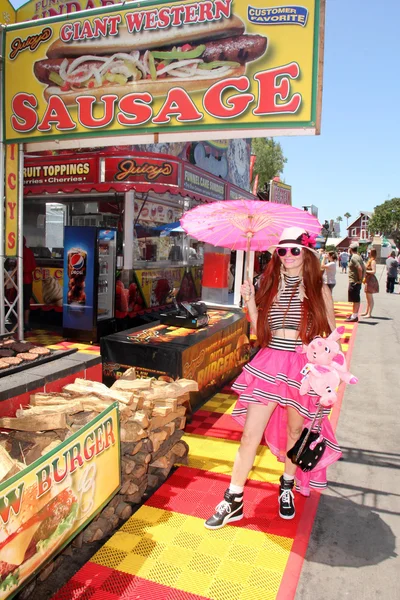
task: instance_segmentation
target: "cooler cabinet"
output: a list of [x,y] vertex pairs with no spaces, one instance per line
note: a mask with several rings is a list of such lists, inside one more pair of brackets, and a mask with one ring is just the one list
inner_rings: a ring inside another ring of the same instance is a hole
[[107,335],[115,331],[115,284],[116,262],[116,230],[93,227],[66,226],[64,230],[64,274],[63,297],[63,334],[66,339],[91,343],[97,342],[103,335]]

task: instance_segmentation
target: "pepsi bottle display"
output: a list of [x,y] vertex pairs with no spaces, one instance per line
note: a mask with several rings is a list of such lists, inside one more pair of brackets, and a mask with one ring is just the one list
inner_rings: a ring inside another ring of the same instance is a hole
[[67,259],[68,269],[68,281],[67,304],[77,304],[86,305],[86,300],[85,286],[87,263],[87,255],[86,251],[80,248],[73,248],[68,251]]

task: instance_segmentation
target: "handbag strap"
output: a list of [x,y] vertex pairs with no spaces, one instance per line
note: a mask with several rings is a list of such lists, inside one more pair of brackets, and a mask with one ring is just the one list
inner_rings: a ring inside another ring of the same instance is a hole
[[296,456],[296,461],[300,457],[305,447],[310,436],[318,417],[319,420],[316,432],[320,433],[322,425],[323,415],[323,407],[318,403],[317,410],[307,433],[300,447]]

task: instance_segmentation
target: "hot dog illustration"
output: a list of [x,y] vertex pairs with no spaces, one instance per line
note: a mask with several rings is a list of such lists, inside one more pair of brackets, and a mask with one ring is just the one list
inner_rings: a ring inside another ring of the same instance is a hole
[[103,94],[115,94],[120,97],[133,92],[148,92],[154,97],[166,95],[169,90],[177,86],[182,87],[190,92],[206,89],[214,82],[223,78],[243,75],[246,69],[246,64],[263,56],[267,48],[267,37],[259,35],[246,34],[244,24],[236,15],[228,19],[183,26],[179,28],[157,29],[130,34],[125,27],[120,27],[118,35],[66,43],[60,40],[53,42],[47,52],[47,58],[34,63],[34,73],[37,79],[48,86],[43,93],[46,99],[53,95],[61,96],[66,105],[72,105],[78,96],[89,95],[99,100]]

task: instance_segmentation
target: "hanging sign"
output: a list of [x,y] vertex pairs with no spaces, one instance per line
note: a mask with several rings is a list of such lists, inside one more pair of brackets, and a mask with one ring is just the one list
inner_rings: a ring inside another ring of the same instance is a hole
[[188,132],[207,131],[207,139],[240,137],[240,131],[246,130],[254,136],[264,136],[275,130],[310,134],[319,132],[320,100],[322,85],[322,41],[324,0],[306,0],[300,5],[277,5],[275,0],[184,0],[180,2],[127,3],[128,9],[117,5],[79,13],[13,25],[6,29],[4,50],[5,64],[5,117],[7,141],[28,142],[86,136],[146,133],[174,134],[174,141],[188,138]]
[[5,254],[8,258],[17,256],[18,242],[18,173],[19,157],[17,144],[12,144],[6,147],[5,176]]
[[199,170],[194,167],[185,165],[184,168],[184,189],[191,191],[196,192],[204,196],[217,200],[225,200],[225,182],[221,179]]
[[98,165],[96,158],[67,158],[59,157],[48,159],[45,157],[39,160],[27,158],[24,164],[24,186],[43,185],[55,185],[73,183],[95,183],[99,180]]
[[169,157],[168,159],[154,157],[154,158],[138,156],[134,156],[118,157],[119,158],[109,157],[105,157],[104,180],[106,181],[144,183],[164,183],[173,186],[179,186],[179,162],[173,160]]
[[270,184],[269,201],[280,204],[292,205],[292,190],[291,186],[279,181],[271,180]]

